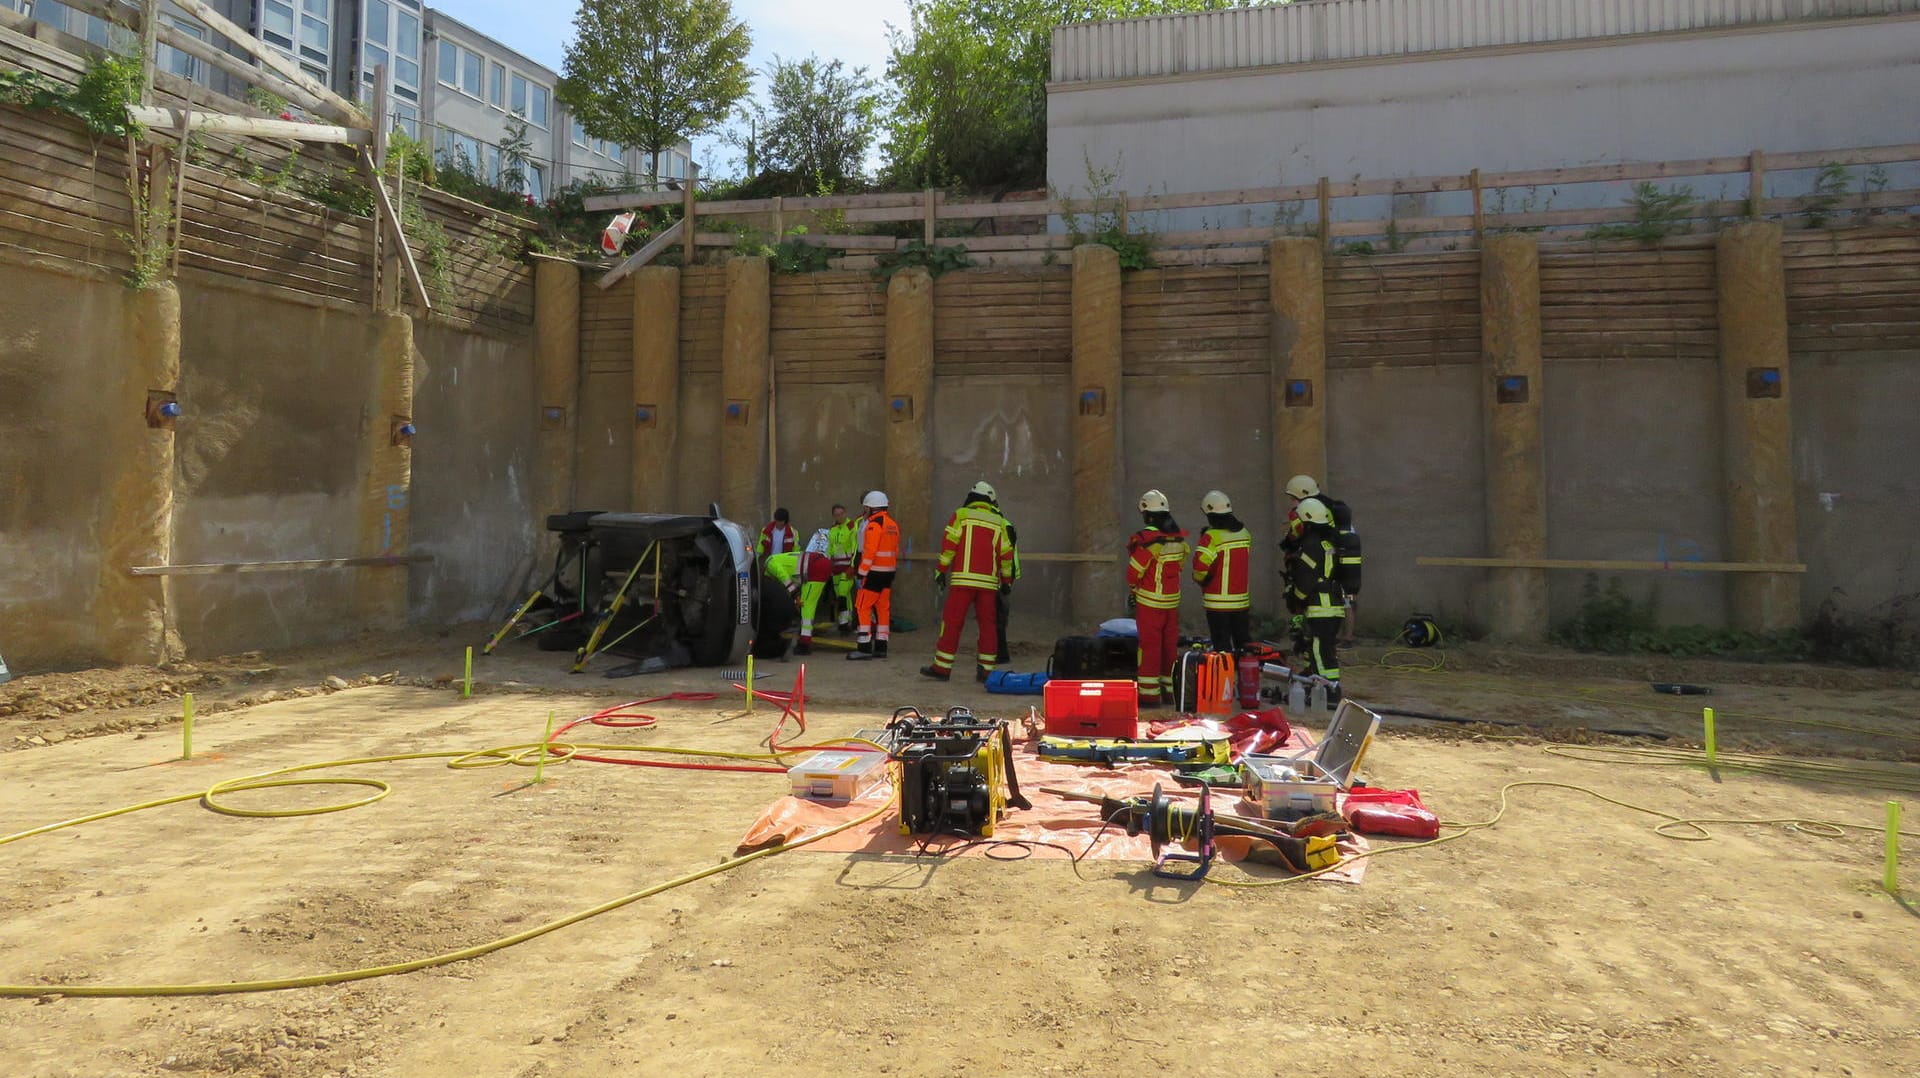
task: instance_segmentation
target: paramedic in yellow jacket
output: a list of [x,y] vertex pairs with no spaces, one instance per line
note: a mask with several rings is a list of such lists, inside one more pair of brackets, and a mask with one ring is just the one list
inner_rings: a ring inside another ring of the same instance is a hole
[[1208,492],[1201,505],[1208,524],[1195,549],[1192,565],[1193,580],[1201,587],[1212,647],[1216,651],[1240,653],[1252,644],[1251,615],[1251,534],[1234,514],[1228,495],[1217,490]]
[[860,552],[859,531],[860,518],[849,517],[843,504],[835,504],[832,508],[833,525],[828,530],[833,592],[836,600],[836,624],[843,636],[852,632],[854,619],[855,564]]

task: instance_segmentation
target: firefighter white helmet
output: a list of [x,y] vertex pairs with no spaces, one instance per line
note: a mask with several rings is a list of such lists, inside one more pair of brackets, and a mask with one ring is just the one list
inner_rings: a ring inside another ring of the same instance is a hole
[[983,480],[975,483],[970,490],[970,494],[984,497],[991,501],[997,502],[997,492],[993,486]]
[[1204,513],[1217,515],[1232,513],[1232,508],[1230,500],[1224,492],[1214,490],[1207,493],[1202,501],[1202,508]]
[[1139,499],[1139,510],[1144,513],[1152,512],[1156,513],[1169,511],[1170,505],[1169,501],[1162,491],[1155,489],[1145,492]]
[[1315,496],[1319,494],[1320,490],[1315,480],[1310,476],[1303,474],[1292,477],[1287,483],[1285,489],[1287,494],[1297,500]]
[[1326,503],[1316,497],[1303,498],[1298,507],[1297,512],[1300,519],[1310,524],[1321,525],[1331,525],[1333,521],[1332,511]]
[[890,507],[887,495],[879,490],[873,490],[866,494],[862,501],[863,507],[868,509],[885,508]]

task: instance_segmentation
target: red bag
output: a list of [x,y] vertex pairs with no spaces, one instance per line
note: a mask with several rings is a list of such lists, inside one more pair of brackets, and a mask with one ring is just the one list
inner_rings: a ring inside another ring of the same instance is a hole
[[1433,839],[1439,836],[1439,821],[1435,814],[1424,808],[1411,806],[1362,803],[1348,807],[1343,813],[1353,828],[1360,833],[1424,839]]

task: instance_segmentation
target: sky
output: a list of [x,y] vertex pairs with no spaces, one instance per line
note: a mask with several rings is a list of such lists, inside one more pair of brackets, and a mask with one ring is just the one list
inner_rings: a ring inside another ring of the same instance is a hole
[[[750,27],[754,41],[748,64],[759,72],[776,56],[795,60],[814,54],[825,60],[840,59],[850,67],[866,67],[870,76],[883,79],[888,52],[888,25],[905,26],[908,16],[906,0],[733,0],[734,13]],[[533,4],[523,0],[428,0],[428,5],[496,39],[558,72],[563,69],[564,45],[572,35],[574,3]],[[711,175],[735,171],[733,150],[709,135],[694,141],[695,157]]]

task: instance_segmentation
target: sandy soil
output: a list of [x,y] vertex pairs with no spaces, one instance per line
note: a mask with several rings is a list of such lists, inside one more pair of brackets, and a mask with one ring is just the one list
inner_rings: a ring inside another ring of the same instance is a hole
[[[792,852],[701,881],[489,957],[402,977],[259,995],[189,999],[0,1001],[0,1070],[21,1075],[570,1075],[668,1073],[1102,1074],[1176,1070],[1199,1074],[1912,1074],[1920,1034],[1920,915],[1878,892],[1879,836],[1823,839],[1776,827],[1720,827],[1706,844],[1662,840],[1644,817],[1571,792],[1525,789],[1505,825],[1438,848],[1382,857],[1359,888],[1314,882],[1256,890],[1165,884],[1134,864],[908,860]],[[398,961],[494,938],[719,860],[784,781],[573,763],[532,788],[523,769],[458,771],[424,760],[353,769],[394,783],[386,801],[350,812],[283,820],[226,818],[185,803],[0,848],[0,983],[183,982],[282,976]],[[193,761],[181,764],[168,701],[1,719],[0,828],[15,830],[292,763],[384,753],[475,748],[536,738],[551,709],[568,718],[622,697],[724,686],[708,671],[619,681],[562,675],[555,655],[520,651],[482,664],[483,692],[469,701],[431,683],[459,667],[452,643],[391,640],[211,667]],[[1576,783],[1679,814],[1736,817],[1798,813],[1876,823],[1883,796],[1748,777],[1575,762],[1496,729],[1445,726],[1449,741],[1412,731],[1383,737],[1368,760],[1376,782],[1418,786],[1446,819],[1484,819],[1502,783],[1533,778]],[[1453,677],[1355,669],[1354,693],[1375,703],[1501,718],[1526,711],[1686,729],[1691,715],[1640,711],[1644,682],[1481,672],[1466,660]],[[906,642],[884,669],[822,656],[809,666],[814,732],[849,733],[900,702],[1007,713],[1009,700],[914,678],[921,659]],[[1896,682],[1842,690],[1732,684],[1717,682],[1722,706],[1911,733],[1920,695]],[[728,701],[660,706],[658,729],[605,733],[609,741],[752,749],[768,725]],[[1754,721],[1731,736],[1871,743],[1900,756],[1913,741]],[[246,795],[235,802],[262,807],[333,801],[357,792],[325,787]],[[60,698],[48,679],[27,679],[2,700]],[[384,676],[399,681],[328,692],[320,679]]]

